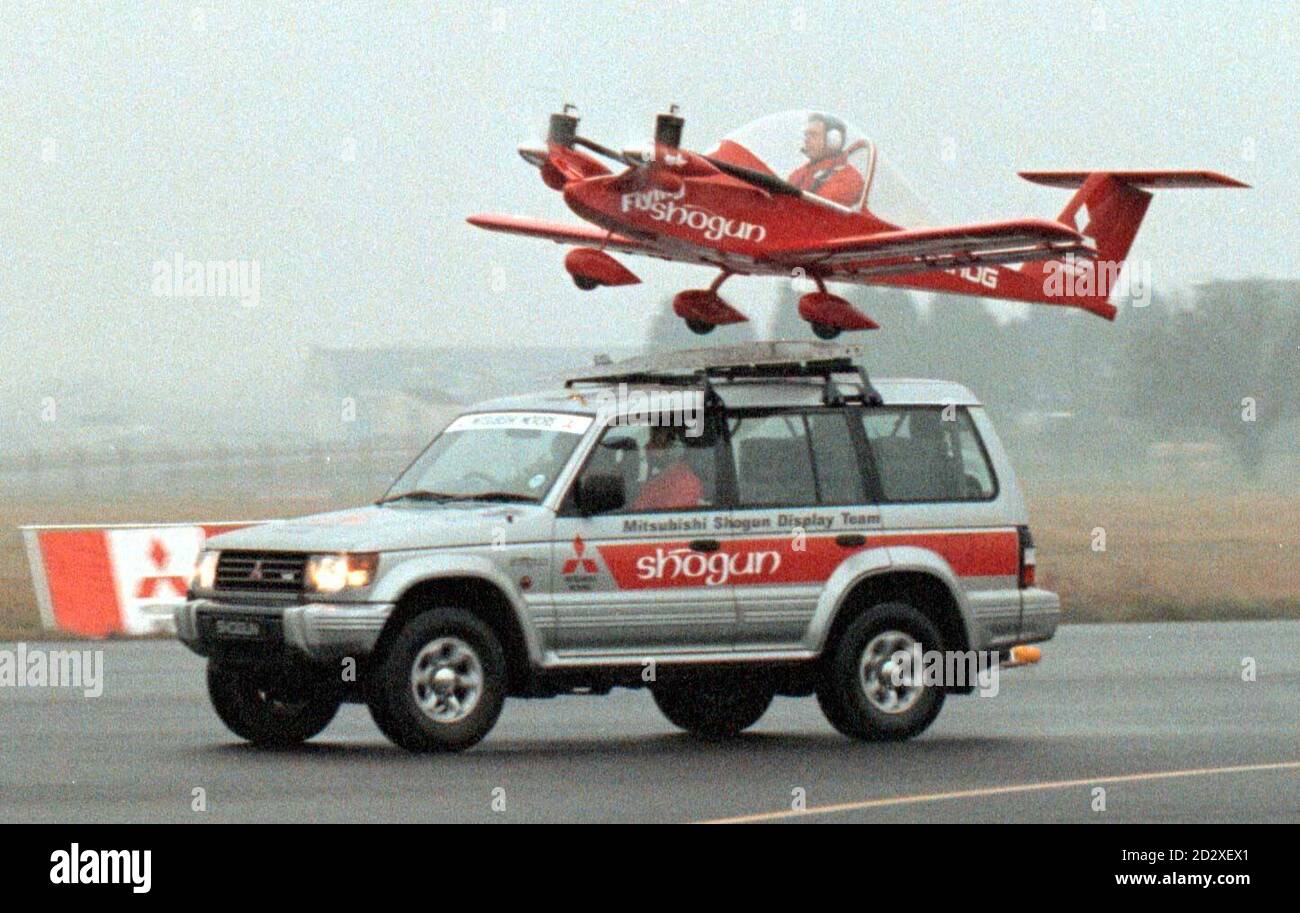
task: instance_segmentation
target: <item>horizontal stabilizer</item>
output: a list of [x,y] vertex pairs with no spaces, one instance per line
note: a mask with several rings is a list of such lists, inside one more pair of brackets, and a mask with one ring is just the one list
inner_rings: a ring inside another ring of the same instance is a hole
[[1249,186],[1230,177],[1211,171],[1189,170],[1149,170],[1145,171],[1107,171],[1101,172],[1079,171],[1027,171],[1019,173],[1021,177],[1034,183],[1061,188],[1080,188],[1092,174],[1103,173],[1109,175],[1130,186],[1145,190],[1188,188],[1245,188]]

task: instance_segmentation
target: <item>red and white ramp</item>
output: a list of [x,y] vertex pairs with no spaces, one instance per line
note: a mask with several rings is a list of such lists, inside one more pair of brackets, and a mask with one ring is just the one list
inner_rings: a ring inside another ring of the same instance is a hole
[[116,634],[139,635],[171,631],[171,609],[185,599],[190,575],[207,538],[252,524],[248,522],[217,522],[213,523],[95,526],[23,526],[33,584],[44,627],[90,637],[101,637]]

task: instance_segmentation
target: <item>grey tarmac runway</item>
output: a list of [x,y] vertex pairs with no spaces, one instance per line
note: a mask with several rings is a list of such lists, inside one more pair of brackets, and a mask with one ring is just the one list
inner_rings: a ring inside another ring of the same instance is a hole
[[[362,706],[345,706],[326,732],[295,751],[254,750],[227,733],[207,704],[202,661],[174,641],[32,644],[28,648],[104,649],[105,692],[95,699],[69,689],[0,687],[0,822],[295,822],[785,821],[800,822],[1300,822],[1300,622],[1063,626],[1038,667],[1004,671],[997,697],[951,698],[929,732],[902,745],[855,743],[832,731],[812,699],[779,699],[755,728],[733,742],[701,742],[672,729],[644,691],[509,702],[494,732],[471,752],[457,756],[412,756],[386,743]],[[207,811],[191,809],[196,788],[204,791]],[[1246,658],[1254,661],[1256,681],[1242,681]],[[1097,789],[1105,789],[1105,810],[1096,810]],[[807,810],[792,808],[801,795]]]

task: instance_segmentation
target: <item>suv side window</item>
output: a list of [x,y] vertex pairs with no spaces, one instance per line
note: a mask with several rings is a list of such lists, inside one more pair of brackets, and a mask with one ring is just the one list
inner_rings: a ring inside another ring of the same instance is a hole
[[850,429],[843,412],[791,412],[769,414],[733,415],[729,421],[732,456],[735,468],[738,507],[752,507],[774,505],[863,503],[866,499],[864,482]]
[[955,408],[946,419],[943,406],[872,408],[863,413],[864,427],[879,477],[882,499],[891,502],[962,501],[989,500],[996,496],[996,480],[981,441],[966,408]]
[[806,416],[812,445],[820,503],[829,505],[862,504],[869,500],[856,446],[848,423],[849,417],[842,411],[810,413]]
[[816,502],[816,490],[806,427],[802,415],[798,413],[734,416],[729,421],[732,454],[735,465],[738,504],[745,507],[790,504],[810,504]]
[[594,473],[611,474],[622,479],[625,498],[625,506],[614,513],[637,513],[665,510],[707,509],[717,506],[716,433],[691,437],[682,426],[641,425],[613,425],[606,428],[580,473],[580,479]]

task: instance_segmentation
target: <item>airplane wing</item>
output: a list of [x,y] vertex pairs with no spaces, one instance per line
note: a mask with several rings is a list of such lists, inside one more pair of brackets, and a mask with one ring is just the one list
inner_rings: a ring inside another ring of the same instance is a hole
[[937,228],[887,231],[868,235],[846,237],[816,244],[778,248],[772,252],[772,259],[786,267],[805,266],[830,267],[833,274],[858,276],[930,271],[964,266],[1015,263],[1058,258],[1068,253],[1084,256],[1096,254],[1085,237],[1073,229],[1058,222],[1040,219],[1020,219],[1008,221]]
[[663,252],[651,244],[639,241],[593,226],[565,224],[509,215],[481,214],[468,217],[468,223],[488,230],[546,239],[560,244],[586,246],[591,246],[610,251],[657,256],[664,256]]

